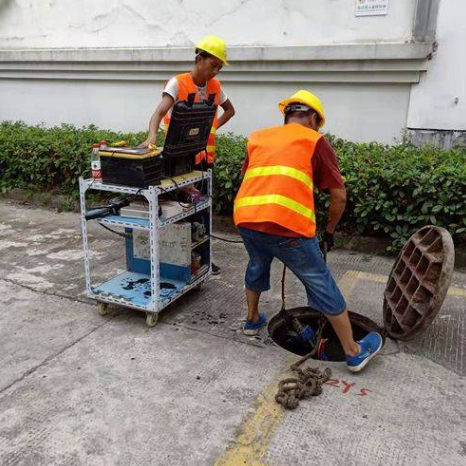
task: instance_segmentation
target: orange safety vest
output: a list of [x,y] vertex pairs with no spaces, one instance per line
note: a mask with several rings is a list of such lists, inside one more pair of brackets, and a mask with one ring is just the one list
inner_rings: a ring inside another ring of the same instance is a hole
[[249,138],[248,145],[248,165],[240,188],[234,202],[234,221],[237,226],[248,223],[272,222],[305,237],[315,237],[316,223],[313,189],[313,177],[311,161],[317,142],[323,136],[315,131],[295,123],[285,125],[262,130],[252,133]]
[[[187,100],[189,94],[195,94],[195,102],[200,102],[201,100],[196,86],[190,73],[185,73],[176,76],[179,88],[178,97],[178,101]],[[218,118],[216,114],[213,123],[207,145],[206,150],[196,155],[195,163],[200,164],[202,160],[206,160],[208,164],[213,164],[215,160],[215,154],[216,138],[215,134],[218,126]],[[217,105],[220,105],[220,96],[221,86],[219,81],[215,77],[207,82],[206,97],[207,100],[210,94],[215,94],[215,98],[214,100]],[[163,120],[163,129],[167,133],[170,122],[170,117],[168,111]]]

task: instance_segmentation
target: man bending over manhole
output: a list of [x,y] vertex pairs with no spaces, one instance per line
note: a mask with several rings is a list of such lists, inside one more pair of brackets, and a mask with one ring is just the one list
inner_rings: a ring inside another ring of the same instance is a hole
[[330,145],[318,131],[325,124],[325,117],[321,101],[312,93],[302,90],[279,103],[279,108],[285,117],[284,125],[253,132],[249,138],[243,181],[234,203],[234,219],[245,244],[249,257],[245,280],[248,314],[243,330],[246,335],[256,335],[267,322],[266,316],[258,311],[258,306],[261,293],[270,289],[270,271],[272,260],[276,257],[286,265],[300,280],[306,288],[309,306],[325,314],[336,333],[345,352],[349,371],[359,372],[382,347],[383,341],[380,333],[372,332],[358,342],[354,340],[345,301],[332,276],[322,256],[316,236],[316,221],[313,190],[314,184],[321,190],[328,190],[330,194],[328,222],[324,235],[329,250],[334,246],[333,237],[335,229],[344,211],[346,202],[346,191],[340,172],[336,156]]

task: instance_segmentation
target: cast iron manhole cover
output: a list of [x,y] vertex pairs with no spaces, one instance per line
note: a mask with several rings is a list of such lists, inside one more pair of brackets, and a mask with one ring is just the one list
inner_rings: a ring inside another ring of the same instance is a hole
[[409,340],[427,328],[432,322],[439,311],[444,300],[452,277],[454,262],[454,246],[451,236],[447,230],[433,226],[426,226],[415,233],[407,242],[400,253],[390,274],[384,297],[383,313],[385,325],[388,333],[394,338],[404,340]]

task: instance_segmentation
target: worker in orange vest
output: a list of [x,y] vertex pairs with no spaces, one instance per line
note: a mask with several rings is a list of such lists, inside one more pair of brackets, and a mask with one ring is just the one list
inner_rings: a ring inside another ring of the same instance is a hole
[[[210,35],[200,40],[195,46],[195,66],[191,72],[178,75],[170,79],[164,89],[161,101],[150,119],[148,138],[138,147],[147,147],[151,144],[155,144],[157,132],[163,119],[163,128],[166,132],[170,123],[171,109],[176,101],[186,100],[189,94],[195,93],[195,101],[200,101],[208,98],[211,93],[215,95],[214,101],[223,109],[223,113],[220,117],[216,116],[213,123],[206,150],[196,156],[195,162],[198,168],[206,169],[212,168],[215,161],[215,151],[216,147],[215,136],[217,130],[228,122],[235,115],[235,110],[231,102],[223,90],[221,85],[216,77],[224,65],[228,65],[226,44],[221,38]],[[212,273],[217,275],[221,269],[212,263]]]
[[332,276],[322,255],[316,235],[316,218],[313,192],[315,187],[330,192],[330,204],[327,224],[323,239],[329,250],[334,246],[333,237],[335,229],[344,211],[346,202],[346,191],[338,166],[337,158],[332,148],[318,130],[325,124],[325,114],[320,100],[312,93],[302,90],[281,101],[279,107],[285,118],[284,125],[256,131],[249,136],[243,181],[234,203],[234,220],[243,239],[249,258],[245,279],[248,314],[243,330],[246,335],[256,335],[266,323],[266,316],[258,311],[260,294],[270,288],[270,267],[275,257],[284,263],[300,280],[306,288],[309,306],[323,313],[329,321],[336,333],[346,354],[348,368],[355,373],[362,370],[371,358],[381,350],[383,342],[380,334],[372,332],[356,343],[354,339],[345,301]]

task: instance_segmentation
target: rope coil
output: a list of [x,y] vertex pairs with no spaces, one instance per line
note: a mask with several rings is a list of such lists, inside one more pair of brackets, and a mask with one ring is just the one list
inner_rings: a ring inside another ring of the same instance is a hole
[[[275,396],[275,401],[286,409],[292,410],[298,408],[300,400],[315,396],[319,396],[322,392],[322,385],[330,379],[331,375],[331,369],[327,368],[321,369],[317,367],[308,367],[301,370],[300,366],[315,355],[318,349],[327,320],[322,316],[319,321],[319,327],[312,345],[312,350],[298,361],[290,366],[290,370],[296,374],[296,377],[285,378],[279,382],[278,390]],[[284,265],[282,280],[282,311],[286,317],[287,314],[285,306],[285,287],[286,265]]]
[[319,396],[322,392],[322,385],[331,378],[331,368],[322,369],[309,367],[304,369],[296,369],[297,377],[287,378],[280,381],[277,393],[275,397],[276,402],[280,404],[286,409],[292,410],[298,408],[300,400],[315,396]]

